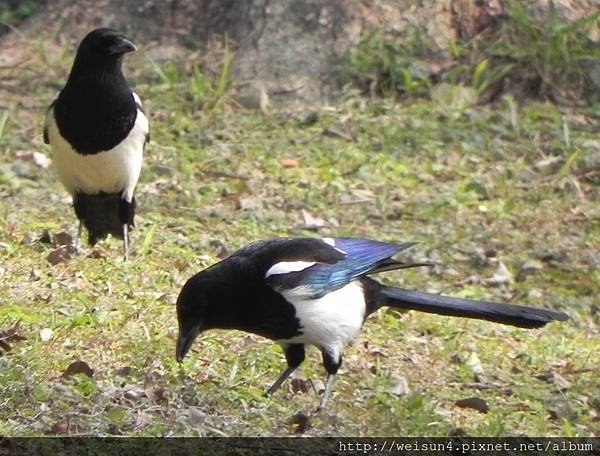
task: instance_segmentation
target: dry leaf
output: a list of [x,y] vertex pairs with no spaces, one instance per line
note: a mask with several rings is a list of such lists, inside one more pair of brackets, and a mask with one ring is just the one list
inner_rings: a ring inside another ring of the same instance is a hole
[[68,261],[72,258],[77,254],[77,249],[71,245],[66,245],[68,246],[63,246],[50,252],[47,257],[47,261],[52,265],[56,265],[60,263],[64,263]]
[[554,379],[553,379],[555,384],[559,390],[563,391],[572,387],[571,383],[558,373],[555,372],[554,375]]
[[482,364],[478,356],[475,352],[471,352],[465,362],[465,363],[470,369],[474,375],[475,381],[482,382],[485,374]]
[[13,326],[8,329],[0,331],[0,356],[4,352],[8,352],[12,349],[10,342],[14,341],[25,340],[26,338],[18,333],[18,330],[20,325],[20,321],[17,321]]
[[47,230],[44,230],[44,231],[38,240],[41,243],[48,244],[52,244],[53,242],[51,233]]
[[534,378],[545,381],[551,381],[553,378],[553,372],[550,370],[546,370],[535,373],[533,376]]
[[337,137],[343,139],[347,141],[352,142],[354,141],[354,137],[350,134],[330,127],[326,127],[322,132],[323,137],[324,136],[333,137]]
[[93,377],[94,371],[86,362],[82,361],[75,361],[69,365],[65,371],[62,375],[64,378],[68,378],[74,375],[79,374],[83,374],[89,377]]
[[306,380],[298,378],[293,378],[290,382],[290,387],[291,391],[295,394],[300,393],[307,393],[310,389],[310,383]]
[[306,229],[316,231],[326,226],[325,220],[315,217],[306,210],[301,211],[305,230]]
[[43,169],[49,168],[52,162],[52,160],[44,154],[40,152],[34,151],[21,150],[15,152],[16,157],[24,161],[30,162],[39,167]]
[[295,414],[286,420],[286,424],[290,426],[294,427],[294,434],[304,434],[307,430],[311,428],[310,420],[308,416],[302,412],[298,412],[300,413]]
[[539,161],[534,164],[534,167],[541,172],[546,175],[551,174],[557,171],[561,167],[564,162],[564,158],[561,156],[552,156],[547,158],[546,158]]
[[209,246],[215,251],[214,254],[216,256],[220,259],[223,259],[229,256],[229,252],[228,250],[223,242],[217,239],[214,239],[209,241]]
[[340,198],[340,204],[357,204],[370,202],[374,201],[375,197],[374,193],[372,191],[364,189],[353,189],[347,194],[342,195]]
[[155,401],[158,402],[168,401],[171,395],[170,391],[166,388],[164,386],[153,391],[152,393]]
[[489,411],[489,407],[486,401],[480,398],[476,397],[467,398],[455,401],[455,405],[462,408],[469,408],[474,409],[482,413],[486,413]]
[[565,419],[570,421],[574,421],[577,419],[578,415],[577,411],[573,405],[571,401],[566,398],[555,397],[551,397],[551,398],[544,400],[544,406],[548,412],[551,419],[554,420],[561,420]]
[[53,425],[50,431],[50,433],[55,434],[65,434],[69,432],[69,424],[68,420],[64,420],[58,422]]
[[263,208],[263,203],[261,199],[254,197],[245,197],[237,199],[236,204],[236,209],[244,211],[250,211],[259,210]]
[[406,378],[402,376],[398,376],[397,378],[396,376],[396,383],[393,389],[392,390],[392,394],[402,397],[410,395],[410,391],[407,379]]
[[491,278],[484,279],[483,282],[488,285],[492,286],[496,286],[511,283],[512,281],[512,276],[510,272],[503,262],[499,260],[497,268],[494,274]]
[[571,383],[558,373],[551,370],[545,370],[537,373],[532,376],[535,378],[550,383],[554,383],[558,388],[560,390],[565,390],[571,388]]
[[115,375],[123,377],[125,377],[131,374],[132,372],[132,368],[129,366],[124,366],[117,369],[116,368]]
[[104,259],[108,258],[108,256],[106,252],[100,248],[96,246],[86,257],[86,258],[95,259]]
[[517,274],[516,279],[518,281],[523,281],[527,276],[533,275],[537,273],[543,269],[543,265],[540,261],[531,260],[524,263],[520,268]]
[[294,158],[284,158],[280,160],[281,165],[285,168],[294,168],[299,166],[299,160]]
[[61,232],[54,235],[54,244],[58,246],[68,246],[73,245],[73,239],[72,235],[66,232]]

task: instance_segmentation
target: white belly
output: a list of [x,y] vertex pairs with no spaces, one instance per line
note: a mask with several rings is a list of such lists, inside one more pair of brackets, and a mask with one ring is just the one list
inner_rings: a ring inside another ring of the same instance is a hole
[[300,320],[302,335],[289,339],[276,341],[281,344],[299,343],[315,345],[326,350],[337,359],[344,347],[351,343],[359,332],[364,320],[366,309],[363,291],[359,282],[352,282],[347,285],[318,299],[305,299],[301,300],[296,296],[283,294],[289,302],[293,304],[296,310],[296,317]]
[[71,195],[80,192],[87,194],[97,194],[101,192],[111,193],[122,192],[125,199],[131,201],[135,187],[138,181],[142,165],[144,145],[149,126],[145,116],[139,109],[134,126],[127,137],[111,150],[89,155],[78,154],[60,134],[52,110],[48,114],[48,135],[51,148],[53,161],[60,181]]

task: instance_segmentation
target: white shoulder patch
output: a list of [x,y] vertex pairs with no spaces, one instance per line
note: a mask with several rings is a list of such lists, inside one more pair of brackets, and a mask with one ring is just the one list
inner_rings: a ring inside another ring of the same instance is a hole
[[132,91],[133,97],[135,102],[139,109],[143,107],[143,105],[140,98],[139,97],[136,93]]
[[56,94],[53,98],[46,112],[44,122],[43,129],[44,127],[44,140],[47,144],[49,143],[48,136],[48,130],[50,126],[50,116],[53,116],[53,109],[54,111],[53,105],[56,101],[60,95],[60,91],[56,93]]
[[333,247],[338,251],[344,254],[346,254],[346,252],[339,248],[335,246],[335,239],[328,237],[327,237],[320,239],[324,242]]
[[298,272],[306,269],[316,264],[316,262],[298,261],[285,261],[274,264],[266,273],[265,278],[267,278],[272,275],[284,274],[294,272]]

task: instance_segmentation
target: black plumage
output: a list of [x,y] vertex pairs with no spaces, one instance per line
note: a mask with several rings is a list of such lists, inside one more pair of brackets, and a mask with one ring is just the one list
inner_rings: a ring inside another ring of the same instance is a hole
[[422,266],[428,263],[406,263],[393,258],[400,252],[410,247],[414,243],[386,243],[363,239],[342,238],[321,240],[308,238],[278,239],[253,243],[220,262],[190,278],[181,290],[177,303],[179,330],[176,351],[177,360],[182,361],[198,334],[212,328],[236,329],[254,333],[278,342],[283,348],[288,366],[266,393],[271,395],[303,361],[305,356],[304,345],[315,345],[322,353],[324,366],[328,374],[325,391],[319,408],[324,407],[331,393],[335,376],[342,362],[342,350],[358,333],[366,317],[383,306],[416,310],[444,315],[481,319],[526,328],[538,328],[552,321],[562,321],[568,318],[564,312],[518,305],[466,300],[384,286],[367,275],[390,270]]
[[88,243],[93,246],[99,241],[105,239],[109,234],[120,239],[124,239],[123,225],[134,226],[134,220],[136,205],[136,200],[134,196],[130,203],[122,198],[122,193],[108,193],[100,192],[99,194],[87,195],[83,193],[76,193],[73,198],[73,204],[76,215],[83,223],[88,232]]

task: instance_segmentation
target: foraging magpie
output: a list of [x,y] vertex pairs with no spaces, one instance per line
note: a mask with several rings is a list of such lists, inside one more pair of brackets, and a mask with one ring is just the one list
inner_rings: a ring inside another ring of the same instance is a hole
[[335,376],[342,363],[342,350],[355,338],[367,316],[384,306],[428,312],[436,314],[480,319],[525,328],[539,328],[553,320],[563,321],[569,318],[564,312],[519,305],[467,300],[385,286],[367,276],[384,271],[429,265],[425,263],[407,263],[393,258],[400,252],[410,247],[415,243],[388,243],[356,238],[298,238],[292,239],[282,238],[252,243],[227,258],[190,278],[183,287],[177,301],[177,313],[179,329],[175,357],[181,362],[197,336],[204,330],[217,328],[247,331],[273,340],[282,346],[288,366],[266,393],[272,395],[305,359],[304,345],[315,345],[322,353],[323,364],[328,375],[319,409],[324,408],[331,394]]
[[92,245],[110,235],[123,239],[124,259],[128,256],[128,230],[134,226],[136,203],[134,192],[141,171],[144,148],[149,139],[149,123],[143,112],[140,98],[130,89],[122,71],[123,55],[136,50],[136,46],[120,32],[109,28],[99,28],[90,32],[80,44],[67,82],[48,108],[44,126],[44,142],[50,145],[53,158],[59,179],[72,197],[74,209],[79,222],[76,244],[77,249],[84,225],[88,229],[88,242]]

